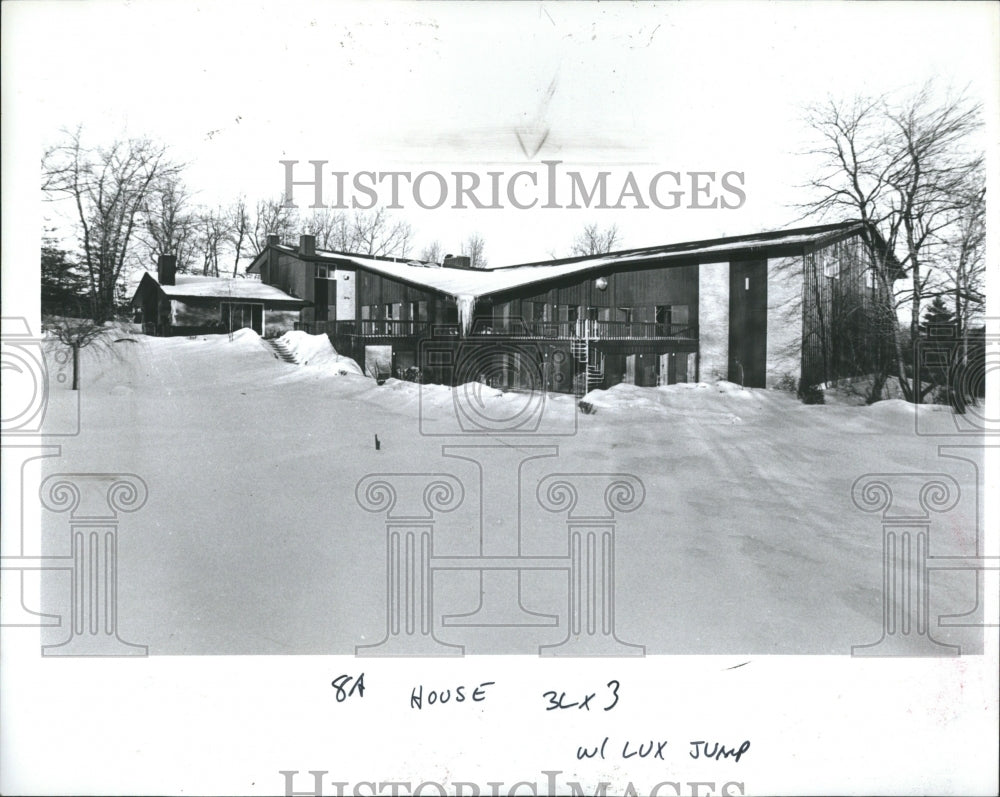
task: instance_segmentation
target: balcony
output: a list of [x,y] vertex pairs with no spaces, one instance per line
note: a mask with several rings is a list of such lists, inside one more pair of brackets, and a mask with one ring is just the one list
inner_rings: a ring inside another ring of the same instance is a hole
[[592,340],[697,340],[697,328],[689,324],[671,324],[651,322],[631,322],[580,320],[574,322],[520,321],[507,325],[498,322],[492,323],[485,319],[479,319],[474,325],[472,338],[493,335],[517,338],[536,339],[540,338],[555,339],[586,338]]
[[312,334],[358,335],[368,338],[391,338],[414,337],[426,334],[430,325],[427,321],[375,320],[301,322],[296,324],[296,329]]
[[[581,320],[574,322],[518,321],[507,324],[487,318],[476,318],[470,337],[477,339],[493,336],[521,339],[581,339],[613,341],[618,340],[679,340],[696,341],[698,336],[696,327],[689,324],[671,324],[651,322],[632,322]],[[392,320],[378,319],[374,320],[300,322],[295,327],[310,334],[328,334],[363,337],[367,339],[422,337],[454,337],[459,334],[455,324],[432,324],[426,321]]]

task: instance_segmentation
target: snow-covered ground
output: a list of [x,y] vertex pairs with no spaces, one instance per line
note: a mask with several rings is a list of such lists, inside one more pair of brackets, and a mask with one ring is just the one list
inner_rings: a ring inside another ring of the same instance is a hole
[[[441,519],[434,540],[435,555],[477,554],[479,481],[470,463],[442,456],[442,444],[557,445],[558,457],[535,460],[524,468],[522,498],[525,551],[556,556],[567,549],[560,519],[536,508],[534,484],[550,471],[634,473],[646,486],[644,506],[619,520],[617,560],[617,634],[622,640],[646,644],[648,653],[842,653],[881,637],[882,536],[879,516],[861,513],[851,502],[851,484],[865,472],[947,472],[963,487],[960,504],[935,522],[931,554],[974,555],[977,505],[975,466],[937,455],[937,440],[915,434],[913,407],[897,400],[856,407],[845,401],[806,407],[790,393],[740,388],[728,383],[642,388],[623,385],[585,397],[596,411],[577,415],[575,435],[467,440],[428,436],[420,430],[443,428],[454,414],[453,389],[391,380],[380,387],[321,338],[293,332],[283,340],[304,365],[282,363],[256,334],[245,330],[231,337],[151,338],[136,334],[115,344],[116,357],[82,352],[82,434],[68,440],[48,471],[134,472],[148,482],[150,499],[139,513],[122,517],[119,568],[120,635],[157,653],[352,653],[355,645],[380,640],[385,628],[385,534],[380,517],[358,507],[354,487],[365,474],[404,471],[455,473],[466,489],[464,506]],[[465,644],[468,653],[529,653],[560,638],[550,627],[510,631],[441,627],[441,616],[474,610],[480,586],[474,573],[435,574],[435,624],[440,640]],[[957,571],[932,576],[931,616],[970,611],[977,602],[972,574]],[[565,616],[565,581],[549,572],[524,575],[521,597],[529,609]],[[43,596],[44,610],[65,614],[68,574],[49,574]],[[46,551],[68,554],[65,517],[45,514]],[[484,411],[500,414],[524,397],[483,388],[476,393]],[[975,628],[933,628],[936,639],[981,651]],[[560,423],[573,424],[574,397],[551,394],[544,410]],[[922,429],[954,430],[948,408],[922,407]],[[49,423],[63,423],[74,402],[62,386],[50,396]],[[42,642],[59,642],[66,632],[47,628]],[[485,527],[506,519],[486,516]]]

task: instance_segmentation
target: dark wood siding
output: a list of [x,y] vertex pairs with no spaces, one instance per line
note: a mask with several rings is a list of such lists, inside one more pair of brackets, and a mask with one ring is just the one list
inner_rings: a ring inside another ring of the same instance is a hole
[[765,387],[766,370],[767,312],[767,259],[759,260],[731,262],[730,269],[729,309],[730,315],[728,380],[749,387]]
[[807,384],[818,384],[871,372],[874,368],[873,357],[892,357],[891,352],[881,351],[888,345],[884,335],[878,335],[879,326],[873,315],[874,289],[868,278],[868,259],[859,236],[855,235],[820,248],[809,248],[804,257],[802,369],[802,381]]
[[385,305],[398,303],[402,305],[402,320],[410,320],[410,303],[426,302],[428,316],[427,321],[434,324],[453,323],[457,322],[457,313],[455,301],[432,290],[420,288],[358,267],[355,297],[356,303],[356,318],[362,319],[362,307],[373,306],[380,308],[373,318],[382,318]]
[[427,289],[423,289],[359,268],[358,273],[356,295],[359,307],[367,305],[377,305],[401,302],[407,302],[429,301],[440,298],[440,293]]
[[[697,326],[698,298],[698,265],[659,267],[630,270],[620,270],[603,274],[593,273],[556,283],[543,290],[526,286],[518,291],[497,295],[494,302],[511,301],[511,315],[529,319],[531,315],[525,303],[542,303],[552,305],[569,305],[585,307],[626,307],[638,309],[634,321],[653,321],[654,308],[659,305],[686,305],[689,309],[689,322]],[[597,280],[602,277],[608,282],[604,291],[597,288]]]

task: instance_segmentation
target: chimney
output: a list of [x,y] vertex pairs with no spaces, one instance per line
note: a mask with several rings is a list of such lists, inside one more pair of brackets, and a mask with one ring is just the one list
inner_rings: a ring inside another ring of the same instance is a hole
[[280,244],[280,236],[276,234],[269,234],[266,239],[267,246],[276,246]]
[[459,255],[461,256],[446,255],[442,263],[443,267],[468,269],[471,268],[471,259],[469,256]]
[[298,248],[298,254],[301,256],[315,256],[315,235],[303,235],[300,236]]
[[175,285],[176,263],[177,259],[175,255],[159,255],[157,262],[157,279],[160,285]]

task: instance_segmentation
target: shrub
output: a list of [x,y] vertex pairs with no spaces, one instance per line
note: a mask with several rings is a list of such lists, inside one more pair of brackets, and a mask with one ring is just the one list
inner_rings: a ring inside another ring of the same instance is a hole
[[774,385],[774,389],[789,392],[796,392],[797,388],[797,381],[791,374],[786,372],[783,376],[778,379]]
[[823,391],[816,384],[800,384],[797,393],[797,395],[804,404],[825,404],[825,399]]

